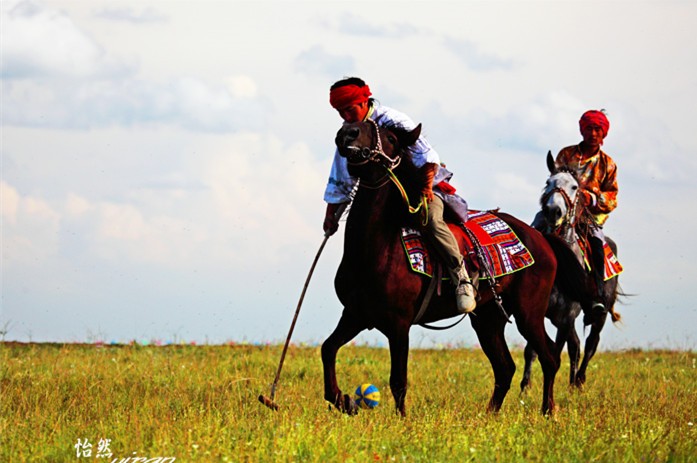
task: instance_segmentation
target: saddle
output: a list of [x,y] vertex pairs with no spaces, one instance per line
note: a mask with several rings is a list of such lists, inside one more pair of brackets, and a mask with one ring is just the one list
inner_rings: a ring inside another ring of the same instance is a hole
[[[464,246],[461,252],[465,256],[468,268],[479,271],[480,265],[480,259],[494,278],[510,274],[533,265],[534,259],[529,251],[515,234],[508,224],[489,211],[477,211],[469,210],[468,220],[460,225],[462,233],[456,235]],[[402,230],[402,239],[406,256],[412,271],[432,277],[435,271],[436,263],[419,230],[405,226]],[[487,278],[486,272],[479,272],[479,279]]]

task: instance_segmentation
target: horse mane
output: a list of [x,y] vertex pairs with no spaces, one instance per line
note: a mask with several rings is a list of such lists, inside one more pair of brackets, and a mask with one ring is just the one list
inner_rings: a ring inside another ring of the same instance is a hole
[[578,184],[579,180],[577,172],[566,165],[562,165],[562,166],[557,167],[557,173],[567,173],[571,175]]
[[[400,142],[399,148],[395,154],[401,157],[400,165],[396,170],[407,175],[404,179],[400,178],[400,180],[409,182],[409,184],[404,186],[414,186],[410,184],[419,169],[414,165],[411,155],[410,157],[411,146],[402,146]],[[401,125],[393,121],[389,121],[383,125],[380,125],[380,129],[390,131],[401,141],[410,131]]]

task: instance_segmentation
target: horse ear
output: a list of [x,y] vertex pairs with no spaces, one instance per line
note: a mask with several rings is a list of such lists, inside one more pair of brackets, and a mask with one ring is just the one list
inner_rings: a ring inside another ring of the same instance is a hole
[[421,122],[411,131],[406,133],[401,141],[403,146],[407,147],[413,145],[417,141],[420,136],[422,127]]
[[551,150],[549,150],[547,155],[546,162],[547,162],[547,166],[550,172],[550,174],[554,174],[557,172],[557,168],[552,155]]

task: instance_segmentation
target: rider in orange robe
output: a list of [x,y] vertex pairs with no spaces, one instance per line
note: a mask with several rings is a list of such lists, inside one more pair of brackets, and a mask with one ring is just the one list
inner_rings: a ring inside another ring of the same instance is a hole
[[556,157],[556,166],[565,166],[575,172],[579,181],[581,198],[592,215],[594,220],[589,241],[593,258],[591,264],[598,289],[598,299],[595,303],[594,308],[607,311],[604,300],[604,250],[605,238],[602,228],[609,215],[617,206],[618,185],[617,180],[617,166],[611,157],[600,149],[609,130],[609,121],[603,111],[591,110],[584,113],[579,121],[580,129],[583,139],[579,144],[563,148]]

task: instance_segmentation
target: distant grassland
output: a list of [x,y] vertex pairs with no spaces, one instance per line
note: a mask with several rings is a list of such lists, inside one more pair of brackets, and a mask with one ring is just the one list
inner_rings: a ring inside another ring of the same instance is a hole
[[[275,400],[282,408],[275,413],[256,401],[260,393],[268,394],[280,356],[281,346],[156,346],[29,345],[0,343],[0,462],[96,462],[175,461],[292,462],[370,462],[381,461],[460,462],[471,461],[494,462],[697,462],[697,354],[693,352],[649,351],[599,353],[592,362],[584,392],[568,388],[568,361],[564,353],[555,393],[558,409],[551,419],[540,415],[542,372],[536,362],[531,390],[521,398],[518,389],[523,364],[522,351],[513,352],[518,367],[512,388],[499,415],[487,414],[484,410],[494,384],[490,366],[480,349],[411,350],[406,420],[396,416],[389,388],[389,355],[387,349],[347,346],[339,352],[338,372],[341,389],[351,393],[362,382],[372,382],[383,392],[380,407],[349,418],[329,408],[324,399],[319,347],[290,347]],[[92,443],[92,456],[76,457],[78,439]],[[111,457],[96,458],[98,440],[108,438]]]

